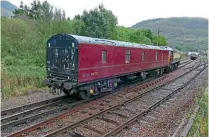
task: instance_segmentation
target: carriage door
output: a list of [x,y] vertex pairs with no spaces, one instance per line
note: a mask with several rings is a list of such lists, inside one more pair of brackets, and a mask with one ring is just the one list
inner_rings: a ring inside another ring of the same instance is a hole
[[173,52],[171,51],[169,51],[168,60],[169,64],[173,62]]

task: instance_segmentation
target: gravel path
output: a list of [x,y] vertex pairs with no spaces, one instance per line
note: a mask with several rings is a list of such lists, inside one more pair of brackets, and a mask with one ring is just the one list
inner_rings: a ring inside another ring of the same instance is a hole
[[20,96],[19,96],[12,98],[6,98],[2,100],[1,105],[1,110],[9,109],[24,105],[29,103],[33,103],[48,99],[55,98],[61,96],[65,95],[64,94],[58,95],[54,95],[47,90],[43,90],[41,91],[31,91],[27,92],[27,94]]
[[[123,130],[115,136],[120,137],[125,137],[129,136],[136,137],[172,137],[173,134],[181,122],[184,117],[186,113],[192,113],[193,111],[193,107],[195,104],[195,99],[199,94],[201,90],[203,87],[207,87],[208,81],[208,69],[205,69],[203,73],[198,76],[193,82],[182,91],[177,94],[166,103],[164,103],[161,107],[157,107],[155,110],[150,113],[145,117],[132,124],[133,125],[128,128]],[[179,134],[176,135],[179,136]]]

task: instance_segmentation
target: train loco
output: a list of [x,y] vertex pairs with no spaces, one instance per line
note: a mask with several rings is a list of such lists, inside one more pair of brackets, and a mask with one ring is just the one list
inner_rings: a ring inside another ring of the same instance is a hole
[[132,43],[113,40],[101,39],[75,35],[65,34],[58,34],[53,36],[47,41],[46,58],[46,64],[47,76],[44,82],[51,90],[52,93],[63,91],[66,95],[78,95],[81,99],[86,99],[92,96],[97,95],[103,92],[113,91],[118,85],[119,83],[129,81],[137,78],[144,79],[149,75],[155,73],[156,75],[160,75],[166,72],[168,72],[178,67],[181,59],[174,59],[173,50],[169,47],[164,47]]
[[192,53],[190,56],[191,61],[192,60],[196,60],[199,56],[199,54],[197,53]]
[[199,57],[199,53],[197,52],[190,52],[192,51],[188,52],[188,56],[189,56],[191,60],[195,60]]

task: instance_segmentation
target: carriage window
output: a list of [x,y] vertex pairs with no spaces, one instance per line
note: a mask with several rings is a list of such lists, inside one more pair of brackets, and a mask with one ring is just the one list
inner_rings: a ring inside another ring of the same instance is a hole
[[155,56],[155,60],[159,59],[158,58],[158,52],[156,52]]
[[126,50],[125,63],[130,63],[130,50]]
[[102,63],[106,63],[107,62],[107,58],[106,55],[107,57],[107,52],[106,51],[102,51]]
[[145,59],[145,53],[143,51],[141,55],[142,61],[146,60]]
[[161,58],[163,61],[163,55],[162,53]]

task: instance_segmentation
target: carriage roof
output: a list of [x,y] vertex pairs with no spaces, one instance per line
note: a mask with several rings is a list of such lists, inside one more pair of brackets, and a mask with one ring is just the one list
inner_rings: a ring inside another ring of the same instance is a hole
[[173,49],[169,47],[165,46],[157,46],[141,44],[134,43],[121,41],[105,39],[98,38],[94,38],[85,36],[74,35],[68,34],[60,34],[56,35],[50,38],[51,39],[53,39],[53,37],[60,36],[65,36],[73,38],[78,42],[78,44],[82,43],[93,44],[99,44],[97,45],[101,44],[112,46],[117,46],[121,47],[121,46],[125,47],[136,48],[153,49],[160,50],[173,51]]

